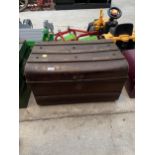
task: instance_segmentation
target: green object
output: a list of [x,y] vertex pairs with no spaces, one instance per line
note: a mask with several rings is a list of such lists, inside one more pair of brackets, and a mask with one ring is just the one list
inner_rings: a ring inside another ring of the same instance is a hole
[[20,96],[19,94],[19,100],[20,104],[19,102],[19,108],[26,108],[28,105],[29,100],[31,91],[29,87],[28,88],[27,84],[24,90]]
[[54,34],[49,32],[50,31],[46,28],[44,28],[43,32],[43,36],[42,40],[45,41],[53,41],[54,39]]
[[67,41],[71,40],[75,40],[76,38],[77,37],[73,34],[71,33],[65,36],[64,37],[65,40]]
[[[76,36],[74,34],[70,33],[68,34],[63,36],[65,40],[66,41],[75,40],[76,38]],[[58,41],[59,39],[59,41],[63,39],[59,38]]]
[[92,36],[88,36],[79,38],[79,41],[89,41],[98,40],[97,36],[93,35]]
[[44,28],[43,33],[43,39],[41,40],[45,41],[48,41],[48,36],[49,32],[47,28]]
[[32,47],[34,46],[34,42],[30,41],[23,41],[25,42],[20,42],[19,45],[20,45],[19,56],[19,108],[26,108],[28,104],[28,102],[30,95],[31,91],[29,87],[27,86],[26,81],[24,74],[24,70],[26,62],[31,52]]
[[32,48],[35,44],[36,42],[32,40],[27,40],[26,43],[28,47]]
[[54,34],[49,34],[49,38],[48,41],[53,41],[54,39]]

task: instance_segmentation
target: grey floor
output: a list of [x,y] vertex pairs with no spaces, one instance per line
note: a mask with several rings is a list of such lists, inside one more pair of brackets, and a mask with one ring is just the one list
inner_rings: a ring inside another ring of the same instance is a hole
[[24,122],[20,124],[20,154],[23,155],[134,155],[134,113],[123,113],[125,114],[120,114],[98,115],[90,116],[76,117],[53,119],[41,120],[30,122]]
[[[135,150],[134,147],[134,125],[135,119],[134,114],[135,104],[135,100],[129,98],[124,88],[118,101],[113,102],[69,105],[64,105],[41,107],[36,104],[36,103],[32,93],[31,96],[28,107],[27,109],[20,109],[20,155],[95,155],[134,155]],[[59,29],[66,29],[69,24],[74,27],[85,28],[87,27],[88,22],[97,17],[99,13],[99,9],[93,9],[89,10],[55,11],[25,12],[20,13],[20,19],[30,18],[34,24],[34,28],[43,28],[42,22],[47,19],[55,24],[55,32]],[[113,2],[113,6],[117,6],[121,8],[123,12],[123,16],[120,20],[120,22],[130,22],[134,23],[134,0],[118,0]]]

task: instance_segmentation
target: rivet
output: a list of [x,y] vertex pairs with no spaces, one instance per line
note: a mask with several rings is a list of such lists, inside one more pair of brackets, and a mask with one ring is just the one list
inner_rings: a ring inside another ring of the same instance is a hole
[[42,57],[45,58],[47,57],[47,54],[43,54]]

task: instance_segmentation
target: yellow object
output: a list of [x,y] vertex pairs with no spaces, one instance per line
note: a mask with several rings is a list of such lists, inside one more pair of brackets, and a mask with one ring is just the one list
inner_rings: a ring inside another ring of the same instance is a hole
[[96,31],[100,30],[99,29],[104,27],[106,22],[108,22],[108,20],[110,20],[105,18],[104,20],[104,16],[103,9],[100,9],[100,14],[99,19],[95,20],[93,24],[93,26],[94,26]]
[[[103,34],[104,38],[106,39],[110,39],[114,42],[120,41],[127,42],[130,40],[135,41],[135,36],[134,32],[132,35],[123,34],[116,37],[117,36],[113,36],[110,32],[106,34]],[[107,22],[109,22],[109,18],[104,18],[104,14],[103,9],[100,9],[100,14],[99,19],[95,20],[93,23],[94,30],[97,31],[100,29],[104,28]],[[116,15],[118,15],[119,11],[116,9],[112,9],[111,12],[111,14],[115,16]]]
[[135,36],[134,32],[131,36],[129,35],[125,35],[127,34],[120,35],[116,37],[114,36],[109,32],[110,33],[106,34],[103,35],[105,39],[109,39],[113,41],[114,42],[119,41],[128,42],[130,40],[135,41]]
[[118,14],[118,10],[114,9],[112,9],[111,12],[112,15],[117,15]]

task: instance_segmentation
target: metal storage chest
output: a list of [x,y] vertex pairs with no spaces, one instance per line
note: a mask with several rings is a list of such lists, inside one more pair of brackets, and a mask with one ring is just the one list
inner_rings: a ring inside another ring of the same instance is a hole
[[118,99],[124,84],[127,78],[128,72],[128,66],[127,62],[124,57],[113,42],[105,40],[99,40],[97,41],[87,41],[85,42],[81,41],[64,42],[40,43],[35,45],[25,67],[25,74],[27,81],[31,88],[34,94],[36,100],[38,104],[43,105],[51,104],[72,103],[84,102],[105,101],[112,101]]

